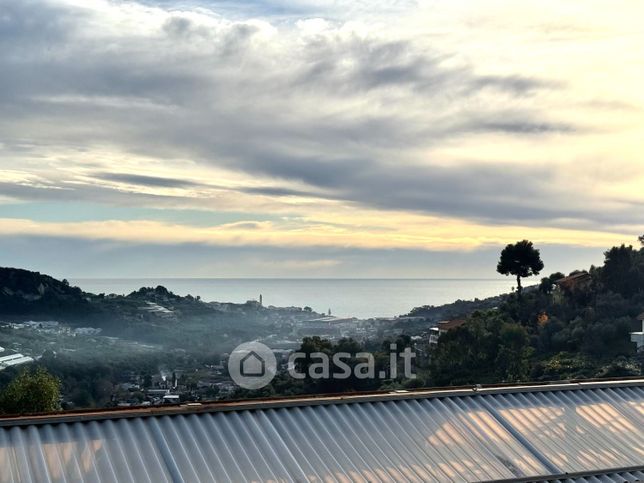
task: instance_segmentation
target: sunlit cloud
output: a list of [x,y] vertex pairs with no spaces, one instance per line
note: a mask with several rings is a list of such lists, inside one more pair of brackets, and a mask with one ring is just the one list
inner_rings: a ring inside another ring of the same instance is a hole
[[585,247],[604,247],[629,238],[623,233],[594,232],[564,229],[546,229],[521,226],[508,226],[490,227],[483,225],[469,224],[462,221],[408,216],[399,212],[397,222],[368,218],[347,220],[352,223],[342,224],[344,220],[334,217],[330,223],[282,220],[278,222],[248,220],[207,227],[172,224],[155,221],[114,221],[63,223],[42,222],[20,219],[0,219],[0,229],[5,235],[22,236],[76,237],[104,241],[156,244],[199,244],[223,246],[319,247],[379,249],[406,249],[436,251],[461,251],[502,245],[523,237],[528,237],[537,242]]

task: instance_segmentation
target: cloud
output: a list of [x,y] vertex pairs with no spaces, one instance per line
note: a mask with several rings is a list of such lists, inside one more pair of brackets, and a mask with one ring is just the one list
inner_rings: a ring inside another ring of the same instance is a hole
[[399,211],[397,218],[390,220],[377,220],[357,226],[344,223],[335,217],[336,222],[326,223],[320,220],[307,220],[282,218],[274,221],[245,220],[208,226],[192,225],[187,223],[145,220],[116,220],[60,222],[10,218],[0,218],[0,231],[9,236],[38,236],[65,237],[71,234],[78,238],[101,241],[112,241],[130,244],[144,243],[165,245],[196,244],[219,246],[326,247],[362,249],[390,249],[440,251],[457,251],[478,249],[482,247],[499,246],[527,237],[537,243],[551,243],[589,247],[605,247],[636,238],[632,234],[621,232],[606,232],[557,228],[544,229],[518,225],[490,227],[458,220],[406,215]]
[[205,186],[202,184],[185,180],[143,175],[120,173],[95,173],[93,176],[99,179],[121,183],[153,187],[174,188],[179,188]]
[[[244,10],[230,2],[132,2],[27,0],[6,5],[0,20],[0,170],[0,191],[3,198],[24,201],[94,202],[112,206],[279,215],[294,220],[289,228],[244,225],[250,216],[237,219],[241,243],[259,243],[268,230],[274,238],[265,243],[283,243],[284,232],[299,244],[353,244],[363,235],[364,211],[382,219],[384,236],[365,236],[370,246],[478,246],[446,232],[472,225],[488,233],[513,227],[577,245],[590,236],[603,243],[644,224],[641,161],[635,155],[641,129],[636,88],[638,49],[615,49],[615,66],[628,70],[605,85],[591,77],[588,67],[598,65],[594,32],[607,32],[589,25],[583,38],[565,40],[572,53],[551,44],[552,31],[541,32],[548,15],[533,19],[517,15],[517,8],[495,3],[487,9],[468,2],[426,8],[411,2],[254,2]],[[417,216],[433,221],[443,238],[421,234],[415,224],[400,228],[390,240],[392,223]],[[100,239],[107,227],[36,226],[53,236],[71,228]],[[214,235],[187,230],[186,243]],[[526,34],[511,23],[499,30],[505,18],[520,18]],[[339,235],[330,229],[337,224],[352,233]],[[628,176],[606,175],[601,165]],[[146,229],[140,225],[132,232],[145,237]],[[574,31],[574,23],[562,18],[567,30]],[[575,236],[563,236],[558,230],[571,230]],[[627,112],[610,106],[634,106]],[[616,95],[616,80],[625,94]],[[635,58],[618,61],[627,52]]]
[[265,230],[271,229],[273,223],[265,221],[261,222],[257,221],[241,221],[227,224],[217,227],[222,230],[240,230],[244,231]]
[[321,192],[301,190],[275,186],[269,186],[265,187],[251,187],[239,188],[239,190],[245,193],[263,195],[277,197],[293,197],[316,198],[322,198],[333,199],[333,196],[325,194]]
[[[299,38],[295,32],[279,33],[267,22],[228,22],[206,13],[170,13],[160,10],[128,9],[110,5],[102,7],[117,20],[133,22],[139,16],[150,16],[147,35],[111,30],[118,27],[96,17],[106,12],[74,8],[38,9],[33,5],[12,7],[16,25],[30,19],[29,41],[21,35],[7,36],[7,47],[0,59],[8,75],[3,76],[3,100],[16,110],[9,127],[32,121],[38,115],[53,128],[52,135],[74,143],[107,141],[156,153],[154,144],[192,155],[204,150],[211,159],[233,147],[238,139],[260,141],[281,133],[286,143],[302,136],[319,136],[320,141],[348,141],[342,130],[364,139],[382,137],[382,142],[400,144],[409,136],[405,108],[416,110],[439,98],[468,98],[491,86],[505,93],[523,95],[548,85],[543,80],[512,76],[477,75],[470,66],[448,66],[452,55],[419,46],[410,39],[388,39],[336,27],[324,35]],[[356,96],[370,96],[359,115],[336,111],[354,102]],[[396,94],[400,111],[374,112],[373,106]],[[423,130],[418,135],[441,137],[461,134],[464,123],[453,120],[454,132]],[[99,28],[86,32],[76,19],[81,13]],[[26,49],[32,46],[26,59],[17,59],[9,53],[17,46]],[[52,18],[61,19],[55,24],[73,24],[67,29],[47,30]],[[328,111],[316,100],[336,101],[338,108]],[[42,34],[49,45],[46,51],[34,48]],[[506,126],[481,123],[483,129],[504,131]],[[535,113],[516,111],[516,117],[534,117]],[[313,104],[321,111],[316,115],[308,110]],[[95,128],[88,132],[83,121],[92,123]],[[549,123],[540,118],[540,127]],[[166,108],[162,113],[154,106]]]

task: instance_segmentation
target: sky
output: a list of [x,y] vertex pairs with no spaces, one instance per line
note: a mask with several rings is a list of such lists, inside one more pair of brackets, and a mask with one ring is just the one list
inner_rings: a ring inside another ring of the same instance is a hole
[[505,244],[528,238],[541,250],[548,274],[601,264],[604,250],[616,244],[633,244],[644,231],[644,166],[641,150],[644,133],[644,49],[644,4],[639,0],[587,0],[580,2],[505,0],[364,1],[360,0],[232,1],[0,0],[0,265],[32,269],[62,277],[202,277],[493,278],[499,252]]

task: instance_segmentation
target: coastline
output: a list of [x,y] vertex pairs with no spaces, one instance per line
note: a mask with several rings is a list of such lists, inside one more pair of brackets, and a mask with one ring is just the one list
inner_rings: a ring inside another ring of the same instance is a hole
[[327,314],[330,308],[332,315],[365,319],[381,317],[394,317],[408,314],[416,308],[428,305],[441,306],[455,303],[459,300],[485,299],[509,292],[511,281],[504,279],[219,279],[172,279],[154,278],[150,279],[71,279],[71,283],[80,286],[83,290],[94,293],[129,293],[142,287],[162,285],[179,295],[200,296],[203,301],[242,304],[249,300],[258,300],[261,293],[265,306],[285,307],[296,306],[303,307],[308,306],[318,312]]

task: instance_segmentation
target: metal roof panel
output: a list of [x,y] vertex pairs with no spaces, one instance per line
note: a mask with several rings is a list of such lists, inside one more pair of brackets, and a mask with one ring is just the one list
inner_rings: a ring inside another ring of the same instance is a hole
[[347,481],[475,481],[558,478],[567,474],[589,472],[570,481],[637,481],[642,471],[618,471],[644,464],[644,385],[636,383],[628,387],[606,385],[579,387],[569,390],[496,391],[492,393],[458,392],[439,397],[358,398],[345,402],[243,408],[223,411],[149,415],[81,421],[66,421],[0,426],[0,482],[119,481],[154,482],[267,481]]

